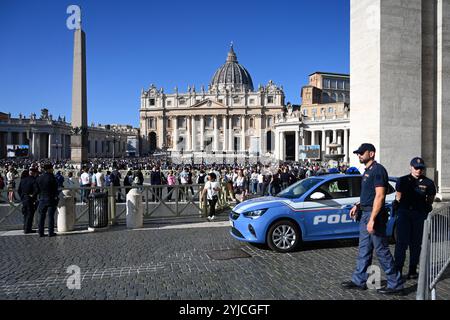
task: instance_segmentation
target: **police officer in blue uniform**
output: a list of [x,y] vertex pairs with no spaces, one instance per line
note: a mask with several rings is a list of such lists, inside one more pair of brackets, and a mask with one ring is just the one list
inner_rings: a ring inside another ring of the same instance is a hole
[[36,181],[37,169],[32,167],[29,171],[24,171],[22,174],[19,186],[18,191],[22,204],[22,211],[24,218],[24,224],[23,231],[24,229],[24,234],[35,233],[36,231],[32,229],[34,215],[35,213],[37,201],[37,190]]
[[38,232],[40,237],[45,237],[44,230],[46,216],[48,215],[48,236],[53,237],[57,235],[54,231],[54,218],[59,198],[58,197],[58,184],[56,179],[53,173],[53,164],[44,164],[44,170],[45,172],[36,179],[36,182],[39,195],[39,204],[38,209],[39,215]]
[[379,262],[385,273],[387,278],[387,286],[377,290],[382,294],[403,294],[403,282],[400,272],[396,269],[393,258],[389,250],[388,243],[388,239],[386,235],[386,226],[388,218],[388,214],[385,208],[385,199],[388,188],[388,175],[385,168],[374,160],[376,150],[372,144],[364,143],[358,149],[353,152],[359,156],[360,162],[364,164],[366,168],[362,178],[361,189],[360,202],[351,209],[350,214],[351,218],[356,218],[358,213],[361,212],[360,221],[359,250],[356,269],[353,274],[351,281],[342,282],[342,286],[347,289],[356,289],[363,290],[367,289],[366,283],[368,278],[367,269],[372,263],[373,250],[375,249]]
[[425,168],[425,163],[422,158],[416,157],[411,160],[410,165],[411,174],[399,178],[396,185],[397,217],[397,234],[395,252],[395,262],[397,268],[401,273],[404,265],[407,247],[409,247],[410,253],[409,271],[407,275],[407,279],[418,279],[417,268],[420,256],[424,222],[428,215],[432,210],[432,206],[436,193],[435,183],[424,175]]

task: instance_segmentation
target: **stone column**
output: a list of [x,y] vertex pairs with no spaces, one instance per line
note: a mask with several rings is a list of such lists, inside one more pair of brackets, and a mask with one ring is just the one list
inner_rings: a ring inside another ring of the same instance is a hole
[[298,162],[299,160],[299,145],[300,139],[299,134],[300,136],[300,131],[297,130],[295,133],[295,161]]
[[228,135],[229,133],[228,142],[228,150],[231,152],[235,151],[234,150],[234,145],[233,134],[234,130],[233,129],[232,117],[230,114],[229,119],[229,124]]
[[191,120],[190,116],[186,116],[185,118],[186,122],[186,128],[187,128],[185,136],[186,143],[185,144],[185,150],[183,151],[191,151],[192,149],[191,136]]
[[275,158],[280,160],[280,154],[279,150],[280,150],[279,132],[275,130],[274,133],[275,140],[274,144],[274,154]]
[[343,152],[342,141],[342,137],[343,131],[339,130],[338,132],[337,130],[337,143],[341,146],[338,149],[338,154],[342,154]]
[[174,151],[179,151],[178,149],[178,145],[179,135],[177,118],[176,116],[174,117],[173,118],[172,123],[173,133],[172,138],[173,136],[172,149]]
[[[422,4],[436,2],[419,0],[395,1],[351,0],[350,29],[350,61],[351,89],[350,146],[354,151],[362,143],[368,142],[373,143],[377,150],[376,159],[387,168],[389,175],[403,176],[411,158],[421,154],[422,120]],[[359,167],[358,157],[351,157],[352,165]],[[448,49],[444,54],[448,56]]]
[[201,115],[200,118],[200,150],[204,150],[205,149],[204,136],[205,126],[204,124],[205,120],[203,115]]
[[192,116],[191,119],[192,123],[191,128],[191,132],[192,136],[191,141],[192,147],[192,151],[196,151],[197,150],[196,137],[196,132],[197,132],[195,124],[195,116]]
[[11,145],[12,143],[12,132],[9,132],[8,130],[7,135],[7,145]]
[[437,183],[441,199],[446,200],[450,199],[450,108],[450,57],[449,53],[450,43],[450,4],[448,0],[438,0],[437,3],[437,90],[437,152],[436,156],[437,160],[436,165],[438,176]]
[[327,131],[323,130],[321,132],[321,147],[322,159],[324,159],[324,156],[326,152],[326,132]]
[[330,142],[330,134],[326,134],[326,130],[325,132],[326,136],[326,154],[330,154],[330,150],[329,146]]
[[213,117],[214,134],[213,151],[217,152],[219,148],[219,135],[218,120],[216,115],[214,116]]
[[48,157],[49,159],[53,159],[54,157],[52,152],[53,148],[52,146],[54,138],[53,134],[49,134],[48,139]]
[[225,151],[225,153],[228,149],[228,139],[227,132],[228,134],[227,127],[227,116],[225,115],[222,116],[223,135],[223,151]]
[[242,152],[246,151],[246,116],[244,115],[242,115],[241,120],[241,150]]
[[19,145],[23,145],[24,141],[23,137],[24,133],[22,132],[20,132],[18,133],[19,137],[18,141]]
[[37,133],[33,132],[30,140],[31,146],[31,154],[33,159],[35,159],[37,158],[36,151],[37,151],[36,149],[36,145]]

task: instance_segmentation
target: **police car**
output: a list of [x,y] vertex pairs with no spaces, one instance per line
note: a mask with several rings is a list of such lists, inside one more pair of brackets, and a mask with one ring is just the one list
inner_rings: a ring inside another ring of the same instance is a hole
[[[273,197],[263,197],[244,201],[233,208],[229,218],[231,229],[230,234],[235,238],[242,241],[258,244],[266,244],[273,250],[280,252],[289,252],[293,250],[304,241],[312,241],[355,238],[359,237],[359,223],[350,218],[349,211],[360,198],[362,175],[332,174],[312,177],[300,181],[292,185]],[[393,236],[395,225],[395,217],[392,210],[392,203],[395,198],[395,178],[389,178],[390,183],[386,198],[386,206],[389,211],[389,219],[387,227],[387,233],[389,237]]]

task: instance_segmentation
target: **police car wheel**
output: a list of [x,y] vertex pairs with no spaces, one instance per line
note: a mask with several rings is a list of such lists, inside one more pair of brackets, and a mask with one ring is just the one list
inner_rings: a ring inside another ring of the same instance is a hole
[[270,248],[275,251],[284,253],[293,251],[299,243],[301,239],[301,234],[297,225],[291,221],[287,220],[281,220],[272,225],[269,230],[267,236],[267,243]]

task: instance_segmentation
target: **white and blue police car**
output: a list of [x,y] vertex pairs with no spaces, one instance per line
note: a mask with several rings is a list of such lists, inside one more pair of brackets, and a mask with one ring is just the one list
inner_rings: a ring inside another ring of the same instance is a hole
[[[290,252],[303,242],[310,241],[359,238],[359,223],[350,218],[349,211],[360,198],[362,175],[335,174],[312,177],[302,180],[285,189],[275,196],[257,198],[245,201],[234,207],[229,217],[231,228],[230,234],[235,238],[242,241],[258,244],[266,244],[273,250],[280,252]],[[389,212],[389,218],[387,228],[387,235],[392,238],[395,227],[395,216],[392,209],[392,203],[395,198],[395,178],[390,178],[390,183],[386,198],[386,206]]]

